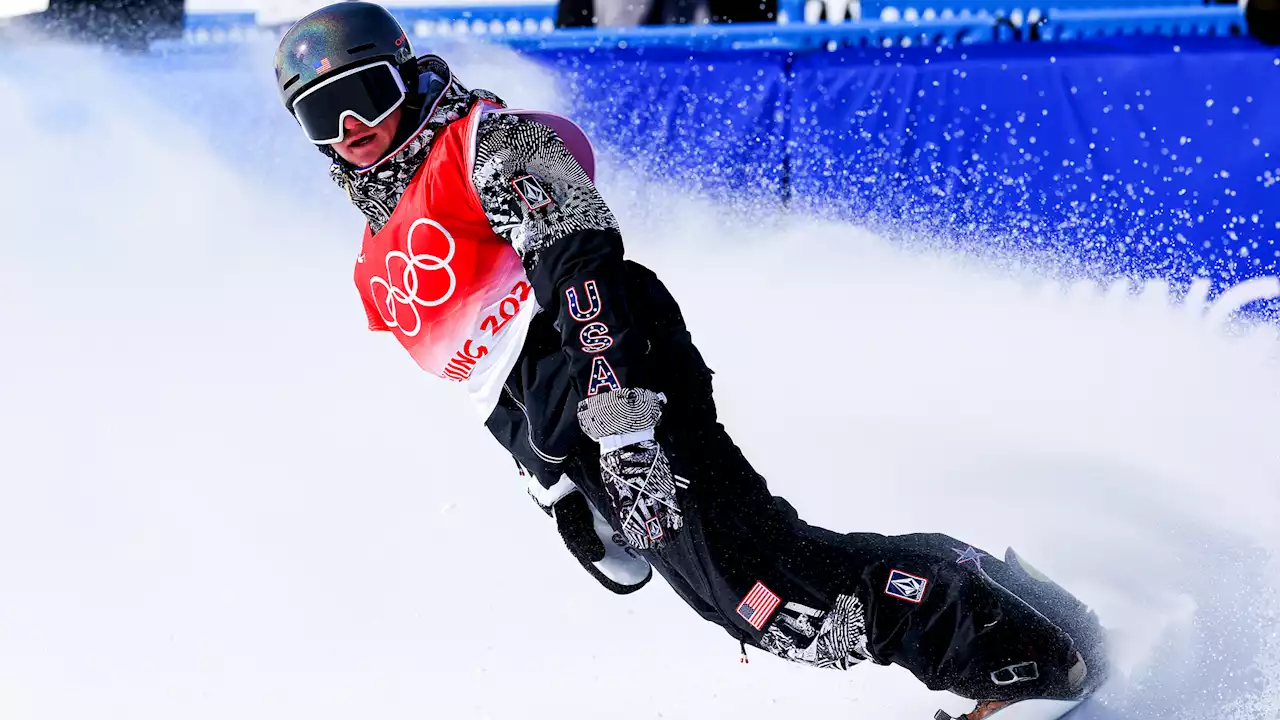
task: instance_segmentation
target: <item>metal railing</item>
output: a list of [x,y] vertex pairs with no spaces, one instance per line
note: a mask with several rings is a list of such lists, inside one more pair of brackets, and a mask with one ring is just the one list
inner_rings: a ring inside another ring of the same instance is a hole
[[994,16],[1007,17],[1011,14],[1045,13],[1048,9],[1069,10],[1137,10],[1153,8],[1178,8],[1201,7],[1212,4],[1206,0],[901,0],[779,0],[780,18],[785,22],[802,21],[809,24],[824,22],[838,23],[848,20],[921,20],[967,18],[974,16]]

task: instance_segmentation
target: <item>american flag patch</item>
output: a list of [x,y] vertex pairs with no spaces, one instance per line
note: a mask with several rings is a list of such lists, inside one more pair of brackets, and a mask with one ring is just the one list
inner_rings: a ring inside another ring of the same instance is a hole
[[752,589],[737,607],[737,613],[745,619],[754,629],[761,630],[780,604],[781,599],[760,582],[757,581]]
[[322,74],[332,69],[332,67],[329,58],[325,57],[314,66],[318,74]]

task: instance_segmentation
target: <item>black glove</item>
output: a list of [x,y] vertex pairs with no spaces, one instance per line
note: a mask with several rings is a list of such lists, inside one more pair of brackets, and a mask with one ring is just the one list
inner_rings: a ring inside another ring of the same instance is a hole
[[632,549],[591,504],[586,497],[566,475],[551,488],[544,488],[536,478],[530,477],[529,494],[542,509],[555,520],[559,532],[568,550],[591,575],[606,588],[618,594],[627,594],[642,588],[652,577],[652,569],[648,562]]
[[602,478],[614,512],[629,543],[639,549],[657,548],[671,541],[683,525],[683,517],[677,497],[677,482],[672,473],[668,459],[655,438],[654,431],[661,418],[661,408],[666,396],[643,389],[622,389],[586,398],[578,405],[578,421],[584,433],[600,443]]

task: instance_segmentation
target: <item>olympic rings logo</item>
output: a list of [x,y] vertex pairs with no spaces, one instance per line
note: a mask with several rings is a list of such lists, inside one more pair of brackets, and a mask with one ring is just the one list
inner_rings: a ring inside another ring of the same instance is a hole
[[[450,264],[456,252],[456,242],[450,233],[439,223],[425,217],[414,222],[407,233],[406,244],[407,253],[394,250],[387,254],[385,260],[387,278],[374,276],[370,281],[370,291],[376,302],[378,285],[386,290],[385,298],[376,303],[384,321],[390,327],[399,327],[404,334],[411,337],[416,336],[422,328],[422,319],[417,307],[436,307],[448,301],[456,290],[457,278]],[[414,252],[414,232],[423,225],[437,229],[449,246],[443,257],[429,252]],[[420,285],[419,271],[426,273],[444,272],[447,279],[447,287],[440,288],[444,281],[437,281],[430,284],[437,289],[426,299],[419,296],[419,291],[426,289],[425,284]],[[394,274],[391,267],[393,259],[405,264],[401,276],[401,285],[397,286],[392,280]],[[399,318],[403,306],[413,315],[413,324],[411,328]]]

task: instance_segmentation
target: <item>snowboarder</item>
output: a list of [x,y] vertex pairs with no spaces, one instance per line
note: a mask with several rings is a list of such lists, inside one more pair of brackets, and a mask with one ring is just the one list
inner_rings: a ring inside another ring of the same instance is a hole
[[974,719],[1025,698],[1076,699],[1090,694],[1107,674],[1102,632],[1095,616],[1077,599],[1008,552],[1003,560],[943,534],[842,534],[806,524],[786,500],[775,497],[717,421],[710,371],[694,344],[676,301],[653,272],[625,258],[619,224],[593,182],[594,162],[589,141],[573,122],[549,113],[508,109],[492,92],[464,87],[439,56],[416,57],[406,33],[389,12],[375,4],[353,0],[328,6],[299,20],[283,36],[274,59],[279,96],[311,142],[332,160],[331,174],[368,221],[353,277],[372,329],[391,333],[425,371],[464,384],[490,431],[529,476],[529,493],[554,522],[569,551],[605,588],[627,594],[647,584],[654,568],[693,609],[743,643],[800,663],[843,670],[864,661],[904,666],[931,690],[946,690],[980,702]]

